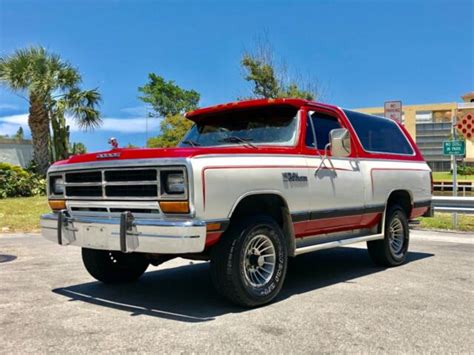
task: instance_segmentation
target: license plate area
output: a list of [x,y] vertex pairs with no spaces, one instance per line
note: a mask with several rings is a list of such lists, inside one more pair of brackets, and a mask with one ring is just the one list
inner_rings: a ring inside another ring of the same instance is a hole
[[92,224],[83,224],[79,229],[81,238],[83,242],[84,247],[89,247],[97,249],[108,249],[109,243],[110,232],[107,228],[103,226],[99,226]]

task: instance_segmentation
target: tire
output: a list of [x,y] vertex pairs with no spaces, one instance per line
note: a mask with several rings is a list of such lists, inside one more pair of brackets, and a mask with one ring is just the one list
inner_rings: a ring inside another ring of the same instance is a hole
[[114,284],[115,283],[126,283],[136,281],[146,270],[149,264],[145,254],[135,253],[128,254],[117,251],[98,250],[85,248],[82,248],[82,257],[85,267],[91,276],[97,280],[106,283]]
[[384,235],[385,233],[384,239],[367,242],[368,251],[370,256],[374,263],[380,266],[389,267],[397,266],[402,264],[406,261],[406,257],[408,252],[409,240],[409,232],[408,219],[405,210],[399,205],[395,205],[390,206],[387,212],[386,217]]
[[282,288],[287,271],[288,253],[284,236],[282,230],[272,218],[265,216],[256,216],[242,219],[233,223],[230,228],[214,248],[211,254],[211,277],[216,290],[223,296],[235,304],[246,307],[257,307],[268,303],[274,299]]

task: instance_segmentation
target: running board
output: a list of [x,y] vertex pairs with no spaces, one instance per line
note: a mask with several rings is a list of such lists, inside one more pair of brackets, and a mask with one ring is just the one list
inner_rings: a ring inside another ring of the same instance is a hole
[[351,244],[368,241],[383,239],[385,234],[381,233],[379,234],[374,234],[365,236],[346,239],[324,243],[314,245],[298,248],[296,248],[295,252],[295,256],[314,251],[333,248]]

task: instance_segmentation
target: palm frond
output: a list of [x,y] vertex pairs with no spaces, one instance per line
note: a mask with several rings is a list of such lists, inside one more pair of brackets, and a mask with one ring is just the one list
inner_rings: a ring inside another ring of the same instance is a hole
[[67,112],[71,114],[80,128],[85,130],[97,128],[102,124],[102,120],[100,116],[100,113],[97,108],[101,101],[101,96],[97,89],[89,90],[81,90],[78,88],[72,88],[69,92],[63,99],[64,100]]

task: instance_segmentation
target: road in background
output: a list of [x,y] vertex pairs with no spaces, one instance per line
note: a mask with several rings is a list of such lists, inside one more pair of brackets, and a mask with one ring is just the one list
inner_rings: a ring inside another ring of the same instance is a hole
[[351,352],[393,352],[397,351],[474,352],[474,307],[473,266],[474,236],[465,234],[412,231],[408,263],[398,268],[386,269],[374,267],[363,247],[347,247],[322,251],[300,256],[291,263],[284,288],[275,303],[251,311],[235,307],[218,297],[211,285],[207,264],[176,259],[157,268],[152,267],[136,284],[109,286],[93,281],[82,266],[79,247],[59,247],[35,235],[0,235],[0,254],[10,254],[9,261],[0,264],[0,353],[47,352],[110,352],[114,351],[165,352],[308,352],[324,351]]

